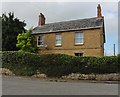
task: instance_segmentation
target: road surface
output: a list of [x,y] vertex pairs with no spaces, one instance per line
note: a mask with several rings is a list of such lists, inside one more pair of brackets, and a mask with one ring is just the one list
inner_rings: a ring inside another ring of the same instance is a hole
[[77,82],[53,82],[45,80],[27,78],[11,77],[3,77],[2,80],[2,94],[5,95],[118,95],[118,84],[114,84],[98,83],[93,83],[81,81]]

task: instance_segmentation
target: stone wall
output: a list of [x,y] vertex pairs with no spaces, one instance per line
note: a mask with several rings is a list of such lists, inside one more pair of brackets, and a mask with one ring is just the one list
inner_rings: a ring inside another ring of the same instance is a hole
[[[64,32],[50,33],[35,35],[36,39],[37,42],[37,36],[42,35],[44,35],[45,43],[46,45],[47,43],[47,48],[41,47],[39,47],[38,53],[59,53],[71,55],[74,55],[74,53],[83,53],[85,57],[86,56],[103,56],[104,54],[103,48],[104,48],[103,38],[103,34],[102,29],[99,28],[99,29],[82,30],[76,31]],[[79,45],[75,45],[75,41],[74,36],[75,38],[75,32],[83,32],[84,34],[84,44]],[[62,37],[62,45],[60,46],[56,46],[55,44],[56,34],[58,34],[61,33]]]

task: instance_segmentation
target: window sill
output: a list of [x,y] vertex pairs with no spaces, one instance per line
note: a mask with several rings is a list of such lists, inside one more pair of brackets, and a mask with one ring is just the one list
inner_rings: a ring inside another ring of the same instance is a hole
[[37,47],[44,47],[44,45],[37,45]]
[[44,45],[40,45],[36,47],[41,48],[39,47],[43,48],[46,48],[46,46]]
[[84,43],[81,43],[77,44],[73,44],[76,46],[80,46],[84,45]]
[[54,45],[57,47],[62,47],[62,45]]

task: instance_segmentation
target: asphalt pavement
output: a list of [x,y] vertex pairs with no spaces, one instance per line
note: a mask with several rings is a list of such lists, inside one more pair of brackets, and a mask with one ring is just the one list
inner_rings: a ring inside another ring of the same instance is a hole
[[102,83],[91,83],[82,81],[76,82],[78,81],[68,82],[70,81],[66,82],[59,82],[51,81],[40,79],[23,78],[19,77],[2,77],[2,95],[118,95],[118,84]]

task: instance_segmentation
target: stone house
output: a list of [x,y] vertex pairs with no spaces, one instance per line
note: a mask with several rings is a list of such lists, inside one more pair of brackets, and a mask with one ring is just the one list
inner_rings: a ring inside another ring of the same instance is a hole
[[41,12],[39,16],[38,26],[34,28],[32,33],[35,37],[36,44],[38,48],[37,52],[41,54],[45,54],[58,53],[71,55],[80,56],[104,56],[104,49],[105,37],[104,22],[104,18],[101,13],[101,8],[100,4],[98,4],[97,9],[97,17],[82,19],[66,21],[45,24],[45,17]]

